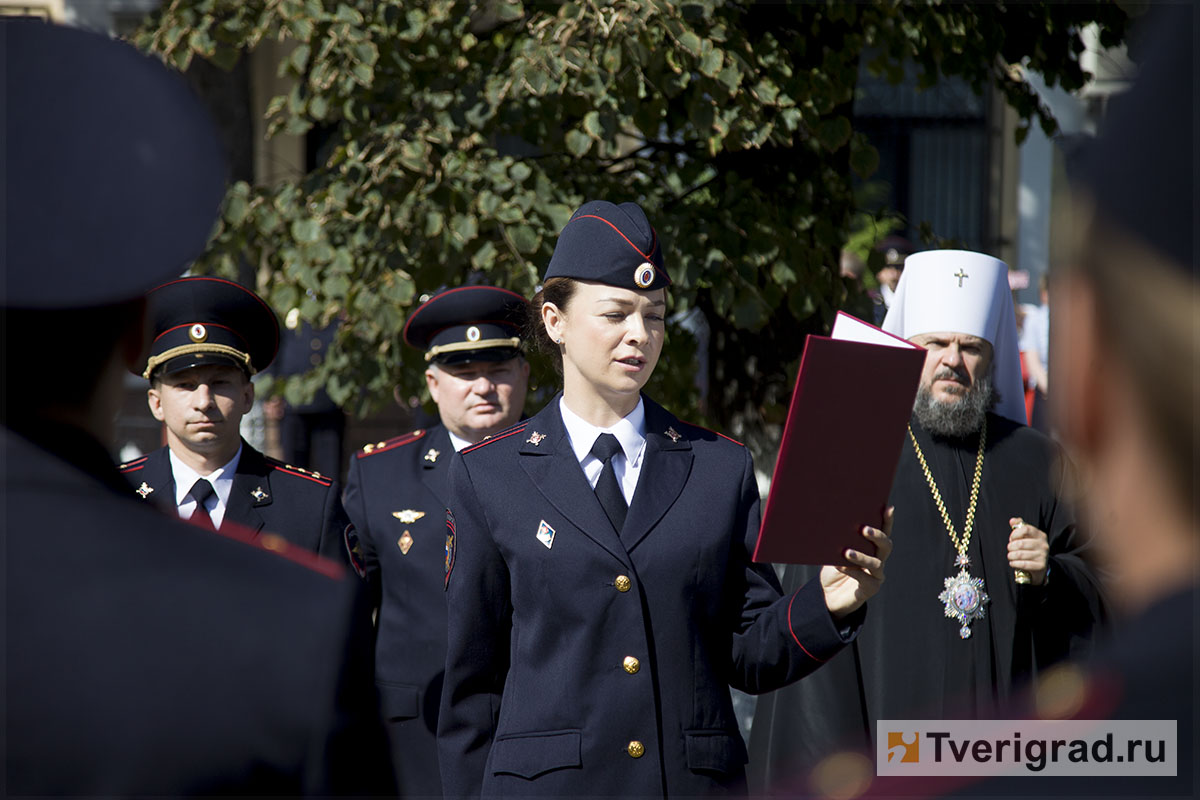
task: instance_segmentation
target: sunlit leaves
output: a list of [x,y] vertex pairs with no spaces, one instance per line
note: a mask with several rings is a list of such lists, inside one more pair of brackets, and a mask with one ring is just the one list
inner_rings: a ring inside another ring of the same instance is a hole
[[1052,124],[1037,97],[1009,64],[1039,70],[1049,85],[1079,88],[1079,30],[1088,18],[1101,21],[1101,40],[1120,38],[1125,18],[1118,8],[1071,4],[779,3],[631,0],[525,3],[507,0],[176,0],[164,4],[136,41],[182,70],[197,56],[227,68],[269,42],[278,61],[268,65],[288,86],[260,109],[268,135],[322,133],[327,139],[317,169],[270,186],[232,185],[209,254],[198,267],[227,274],[248,265],[274,308],[317,324],[343,321],[323,368],[289,385],[289,393],[322,387],[353,412],[389,401],[396,383],[409,395],[423,392],[419,356],[402,346],[400,331],[417,298],[440,287],[485,280],[531,296],[571,211],[586,199],[638,200],[656,225],[672,279],[671,310],[700,309],[708,320],[709,395],[701,398],[695,386],[693,336],[674,322],[652,391],[679,413],[700,411],[739,436],[782,414],[804,334],[824,330],[840,292],[835,263],[854,211],[851,177],[869,178],[879,166],[878,151],[855,130],[851,105],[861,60],[897,81],[907,59],[931,82],[953,73],[981,91],[993,85],[1024,119],[1016,128],[1020,137],[1033,119]]

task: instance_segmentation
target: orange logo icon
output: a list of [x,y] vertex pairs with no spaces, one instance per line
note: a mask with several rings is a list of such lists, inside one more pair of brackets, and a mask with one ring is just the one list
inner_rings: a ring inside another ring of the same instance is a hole
[[919,763],[919,739],[917,733],[905,733],[888,731],[888,741],[887,762],[899,761],[901,763]]

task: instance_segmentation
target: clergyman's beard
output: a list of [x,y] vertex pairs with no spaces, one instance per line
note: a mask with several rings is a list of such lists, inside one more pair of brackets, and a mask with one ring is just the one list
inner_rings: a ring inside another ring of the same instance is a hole
[[986,414],[995,404],[997,399],[990,370],[987,374],[976,380],[956,401],[948,402],[935,399],[929,385],[922,384],[919,388],[914,406],[914,415],[922,427],[937,435],[958,438],[963,438],[979,430]]

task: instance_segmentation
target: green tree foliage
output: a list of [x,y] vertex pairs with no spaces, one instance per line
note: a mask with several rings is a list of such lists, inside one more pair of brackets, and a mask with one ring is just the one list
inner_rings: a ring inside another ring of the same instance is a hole
[[400,329],[422,292],[479,279],[531,295],[572,208],[588,199],[637,200],[646,208],[665,245],[672,311],[702,310],[710,326],[707,397],[696,390],[694,340],[674,325],[651,391],[669,406],[762,444],[763,425],[781,420],[805,334],[823,331],[847,295],[836,265],[855,212],[851,180],[874,172],[879,156],[854,126],[850,111],[860,61],[898,80],[904,60],[916,61],[923,85],[959,75],[978,91],[996,88],[1022,116],[1019,138],[1032,123],[1053,132],[1055,123],[1013,65],[1021,64],[1069,90],[1082,86],[1080,26],[1096,20],[1109,43],[1122,37],[1126,18],[1116,6],[1045,3],[957,4],[904,2],[776,4],[712,0],[525,3],[514,0],[173,0],[139,34],[139,44],[184,70],[196,56],[227,67],[267,38],[296,43],[277,69],[295,84],[268,107],[269,131],[302,134],[319,125],[333,129],[325,163],[300,179],[269,186],[233,185],[202,270],[230,274],[242,263],[253,265],[273,306],[319,324],[344,314],[344,325],[325,365],[290,388],[301,395],[322,384],[346,409],[360,411],[389,400],[398,381],[408,393],[421,391],[421,356],[402,347]]

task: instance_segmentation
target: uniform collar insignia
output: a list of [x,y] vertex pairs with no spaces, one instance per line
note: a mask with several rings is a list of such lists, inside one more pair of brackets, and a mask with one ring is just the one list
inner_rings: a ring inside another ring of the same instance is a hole
[[434,448],[430,448],[424,456],[424,460],[431,463],[435,463],[440,455],[440,451]]
[[253,491],[249,492],[256,502],[261,502],[269,498],[269,494],[264,491],[259,485]]
[[539,443],[546,438],[544,434],[534,431],[527,440],[528,443],[532,443],[535,447],[541,444]]
[[671,425],[664,433],[671,439],[673,443],[678,443],[681,437],[681,435]]
[[536,533],[537,540],[543,544],[548,549],[552,548],[553,543],[555,536],[555,531],[544,519],[540,521],[539,527]]
[[144,480],[139,487],[134,491],[144,499],[155,490],[147,484]]
[[398,519],[404,524],[410,524],[414,523],[425,516],[425,512],[408,509],[392,512],[392,516]]

